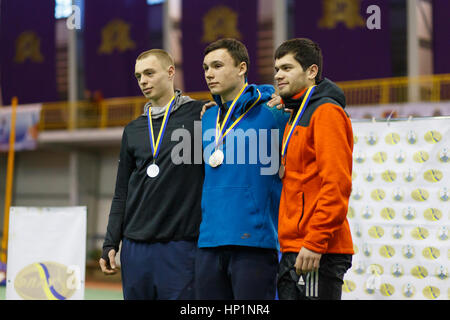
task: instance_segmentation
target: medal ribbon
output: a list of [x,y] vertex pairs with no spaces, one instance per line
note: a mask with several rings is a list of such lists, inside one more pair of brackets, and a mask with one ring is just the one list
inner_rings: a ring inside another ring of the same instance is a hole
[[314,91],[316,86],[310,86],[306,92],[305,97],[302,102],[300,107],[296,115],[293,123],[286,137],[286,139],[283,143],[282,148],[282,157],[283,159],[285,155],[287,150],[287,147],[292,136],[294,130],[297,124],[301,118],[312,95]]
[[261,97],[261,93],[257,88],[258,97],[254,103],[249,107],[247,111],[234,121],[230,127],[224,132],[223,132],[226,125],[229,121],[234,110],[237,102],[240,97],[244,92],[249,83],[246,83],[237,96],[233,101],[224,119],[222,126],[219,125],[220,113],[220,109],[219,107],[216,123],[216,137],[215,142],[216,150],[219,145],[224,139],[227,134],[238,124],[253,107],[257,104]]
[[151,105],[148,109],[148,123],[150,140],[150,144],[153,156],[154,161],[155,160],[159,153],[161,145],[161,142],[165,132],[168,121],[169,116],[175,100],[175,96],[173,96],[169,102],[166,110],[164,116],[160,130],[157,139],[156,143],[155,144],[153,125],[152,127],[151,110]]

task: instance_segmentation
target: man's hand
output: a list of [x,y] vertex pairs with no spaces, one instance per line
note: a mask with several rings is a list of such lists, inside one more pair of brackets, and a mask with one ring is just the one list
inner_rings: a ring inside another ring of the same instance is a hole
[[108,252],[109,262],[102,258],[100,258],[99,263],[100,266],[102,271],[105,275],[113,275],[117,273],[117,269],[115,261],[116,251],[113,249],[112,249]]
[[275,107],[280,110],[283,109],[284,109],[285,112],[292,114],[293,110],[291,109],[285,108],[284,104],[281,103],[281,97],[277,95],[274,92],[271,97],[272,99],[267,102],[267,105],[272,108],[273,107]]
[[267,105],[270,107],[274,107],[275,105],[277,109],[281,109],[283,108],[283,104],[281,104],[281,98],[278,94],[277,96],[274,92],[271,97],[272,99],[267,102]]
[[203,116],[207,109],[208,109],[216,105],[216,103],[212,101],[211,101],[207,103],[203,106],[200,116],[200,118],[201,120]]
[[307,273],[314,270],[318,270],[320,261],[322,254],[314,252],[304,247],[302,247],[296,259],[295,265],[296,271],[298,275]]

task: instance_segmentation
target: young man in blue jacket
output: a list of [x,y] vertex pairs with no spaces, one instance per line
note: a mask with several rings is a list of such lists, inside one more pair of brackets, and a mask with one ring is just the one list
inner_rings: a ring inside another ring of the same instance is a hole
[[202,119],[203,143],[205,166],[205,176],[202,194],[202,218],[196,258],[195,283],[197,299],[275,299],[276,281],[278,259],[277,218],[281,187],[281,182],[278,176],[280,143],[288,116],[284,111],[267,107],[267,103],[274,92],[274,87],[267,85],[259,86],[247,83],[249,60],[247,49],[241,42],[233,39],[221,39],[206,47],[203,66],[206,82],[217,105],[207,110]]

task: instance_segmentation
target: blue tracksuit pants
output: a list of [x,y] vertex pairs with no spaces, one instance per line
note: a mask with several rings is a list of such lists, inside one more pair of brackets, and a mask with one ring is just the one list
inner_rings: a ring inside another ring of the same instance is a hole
[[173,241],[165,243],[148,243],[138,242],[123,238],[120,258],[124,300],[174,300],[178,299],[187,300],[194,299],[194,288],[193,290],[195,256],[198,244],[194,241]]
[[198,248],[197,253],[195,267],[195,281],[196,299],[209,300],[229,300],[233,299],[238,300],[271,300],[275,299],[276,293],[276,280],[278,265],[278,252],[274,249],[270,249],[239,246],[221,246],[210,248]]

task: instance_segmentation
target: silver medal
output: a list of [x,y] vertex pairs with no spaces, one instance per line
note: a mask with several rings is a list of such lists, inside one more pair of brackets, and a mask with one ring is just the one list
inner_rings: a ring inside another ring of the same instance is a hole
[[223,152],[219,149],[218,149],[214,151],[214,153],[210,156],[209,161],[210,166],[215,168],[216,167],[220,166],[223,162],[224,160],[224,156]]
[[150,178],[154,178],[154,177],[158,176],[159,172],[159,167],[155,164],[150,164],[152,165],[148,166],[147,170],[147,174]]

